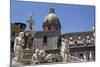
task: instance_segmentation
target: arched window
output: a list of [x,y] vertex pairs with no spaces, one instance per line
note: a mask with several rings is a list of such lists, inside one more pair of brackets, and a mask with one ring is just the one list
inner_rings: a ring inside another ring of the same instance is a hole
[[51,30],[51,26],[48,26],[48,30]]

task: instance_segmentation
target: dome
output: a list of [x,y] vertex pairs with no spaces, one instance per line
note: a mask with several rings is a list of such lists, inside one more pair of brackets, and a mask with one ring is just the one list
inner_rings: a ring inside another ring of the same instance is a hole
[[55,15],[57,14],[51,13],[45,17],[44,22],[44,23],[47,22],[55,22],[59,21],[58,17]]
[[43,30],[46,31],[56,31],[60,33],[61,27],[59,19],[55,13],[55,9],[54,8],[50,8],[49,14],[44,18],[43,25]]
[[47,22],[51,23],[54,22],[59,22],[59,19],[55,13],[54,9],[52,8],[51,7],[49,14],[45,17],[44,22],[44,23]]

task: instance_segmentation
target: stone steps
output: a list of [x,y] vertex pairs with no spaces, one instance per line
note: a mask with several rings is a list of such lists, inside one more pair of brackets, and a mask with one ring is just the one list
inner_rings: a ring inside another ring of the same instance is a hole
[[32,59],[23,59],[22,58],[21,63],[26,64],[31,64]]

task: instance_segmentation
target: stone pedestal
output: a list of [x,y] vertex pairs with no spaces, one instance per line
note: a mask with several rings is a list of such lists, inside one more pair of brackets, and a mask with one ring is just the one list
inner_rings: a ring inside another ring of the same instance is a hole
[[30,49],[24,49],[23,54],[23,60],[22,58],[21,63],[26,64],[31,64],[32,58],[32,56],[34,52],[34,50]]

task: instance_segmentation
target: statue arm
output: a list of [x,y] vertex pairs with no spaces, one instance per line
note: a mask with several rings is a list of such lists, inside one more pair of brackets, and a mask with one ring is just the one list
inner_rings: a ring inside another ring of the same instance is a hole
[[16,51],[16,47],[18,40],[18,38],[16,36],[14,43],[14,53]]

